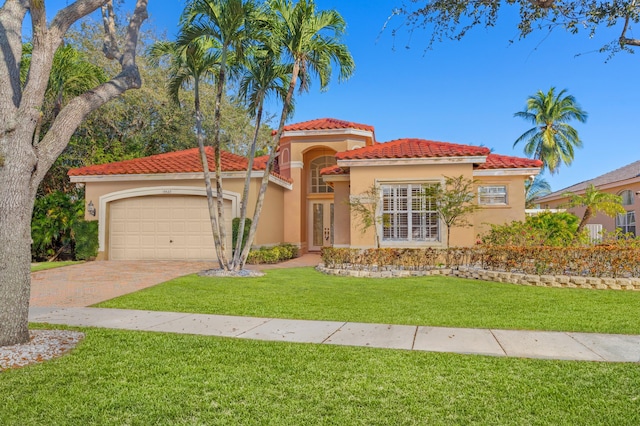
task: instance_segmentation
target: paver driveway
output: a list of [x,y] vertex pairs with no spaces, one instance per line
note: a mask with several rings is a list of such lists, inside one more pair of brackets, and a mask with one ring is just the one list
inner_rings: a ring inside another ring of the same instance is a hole
[[[161,283],[180,276],[218,267],[217,262],[157,261],[95,261],[31,273],[31,290],[30,307],[84,307]],[[320,261],[319,254],[305,254],[295,259],[275,265],[256,265],[248,266],[249,269],[262,269],[285,268],[317,265]]]
[[152,286],[177,277],[216,267],[213,262],[150,261],[95,261],[81,264],[35,272],[31,274],[31,292],[30,307],[83,307]]

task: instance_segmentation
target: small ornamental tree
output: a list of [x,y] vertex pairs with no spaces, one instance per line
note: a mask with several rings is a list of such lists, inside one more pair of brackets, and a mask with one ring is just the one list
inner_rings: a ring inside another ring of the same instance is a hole
[[362,233],[364,233],[373,226],[375,239],[375,247],[380,248],[380,238],[377,225],[383,222],[383,216],[378,215],[380,200],[380,188],[374,184],[362,193],[351,197],[347,202],[351,212],[359,219],[359,223],[358,227]]
[[576,231],[576,237],[580,234],[590,219],[599,212],[600,212],[610,217],[614,217],[618,214],[623,214],[626,212],[622,204],[622,198],[618,195],[601,191],[591,184],[585,190],[584,194],[577,194],[569,192],[562,195],[569,197],[568,207],[585,207],[585,211]]
[[456,177],[445,177],[445,181],[444,185],[425,185],[423,191],[424,197],[429,197],[434,199],[437,207],[437,211],[439,216],[446,227],[447,237],[447,247],[449,247],[450,241],[450,234],[452,226],[461,227],[472,226],[465,217],[478,209],[478,205],[473,203],[474,198],[474,181],[461,175]]

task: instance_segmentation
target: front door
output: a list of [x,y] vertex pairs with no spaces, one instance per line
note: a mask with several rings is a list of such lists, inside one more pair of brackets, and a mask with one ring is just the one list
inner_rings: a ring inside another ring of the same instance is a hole
[[319,251],[324,246],[329,246],[333,245],[334,235],[334,228],[333,224],[334,220],[334,205],[332,200],[311,200],[309,203],[309,236],[309,251]]

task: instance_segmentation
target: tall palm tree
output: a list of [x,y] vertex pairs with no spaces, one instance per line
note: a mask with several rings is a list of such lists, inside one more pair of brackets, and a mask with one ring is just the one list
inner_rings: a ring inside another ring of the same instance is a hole
[[220,57],[218,47],[214,41],[203,39],[197,39],[185,45],[180,42],[171,42],[165,41],[153,43],[147,51],[151,64],[157,66],[164,58],[168,63],[167,90],[170,98],[179,105],[179,90],[189,87],[193,87],[194,93],[194,101],[197,141],[202,165],[214,243],[220,266],[222,268],[222,259],[221,252],[223,247],[220,243],[221,237],[219,231],[218,220],[211,182],[210,170],[204,144],[203,119],[200,103],[200,82],[205,81],[211,81],[215,79],[215,75],[220,65]]
[[[325,89],[329,83],[332,73],[332,65],[337,65],[339,69],[339,82],[348,79],[354,71],[354,61],[347,47],[341,41],[346,25],[341,15],[336,10],[316,11],[314,0],[298,0],[295,4],[290,0],[272,0],[268,2],[270,10],[270,40],[273,46],[277,46],[291,67],[289,84],[282,107],[279,124],[274,137],[254,212],[254,217],[259,217],[263,206],[269,175],[273,168],[277,150],[286,120],[289,116],[292,108],[294,91],[300,80],[299,92],[308,91],[312,76],[317,76],[320,81],[321,89]],[[257,220],[251,224],[250,235],[255,234],[257,227]]]
[[524,185],[525,187],[525,208],[531,209],[535,207],[535,202],[537,198],[542,197],[551,193],[551,187],[547,180],[538,175],[532,180],[526,180]]
[[317,76],[322,90],[326,89],[330,81],[332,73],[332,63],[339,67],[339,80],[344,81],[352,75],[355,67],[353,59],[346,45],[340,42],[346,28],[345,21],[336,10],[316,11],[314,0],[299,0],[295,3],[290,0],[270,0],[269,5],[274,15],[274,38],[281,47],[285,56],[289,58],[293,66],[289,89],[284,103],[276,136],[276,141],[280,138],[292,101],[295,88],[300,80],[299,92],[308,92],[312,76]]
[[591,184],[585,190],[584,194],[577,194],[569,192],[562,195],[569,197],[568,207],[585,207],[585,211],[576,231],[576,236],[580,234],[589,220],[600,211],[609,217],[613,217],[617,214],[624,214],[625,210],[622,204],[622,198],[618,195],[610,193],[602,192],[596,188]]
[[226,233],[222,193],[221,158],[220,128],[222,99],[227,81],[227,74],[232,61],[241,62],[244,58],[245,52],[255,41],[258,36],[253,26],[258,20],[259,9],[252,0],[192,0],[186,7],[182,18],[183,30],[177,41],[182,44],[187,44],[199,39],[214,41],[220,46],[220,65],[217,70],[216,87],[216,95],[214,111],[214,132],[213,139],[214,155],[216,164],[215,171],[217,199],[216,208],[217,221],[221,252],[219,258],[224,269],[228,269],[228,262],[226,256]]
[[[239,88],[241,96],[247,103],[249,111],[253,112],[255,116],[254,134],[248,157],[248,165],[241,205],[239,230],[244,230],[247,211],[248,195],[257,142],[264,110],[264,100],[271,95],[275,95],[283,102],[286,96],[291,71],[291,67],[281,63],[278,54],[266,46],[256,50],[246,65],[245,71],[240,81]],[[237,239],[232,267],[236,270],[243,268],[249,253],[256,231],[259,220],[260,212],[255,209],[249,234],[244,242],[241,235]],[[259,194],[264,194],[268,180],[268,172],[264,171],[267,179],[263,179]]]
[[513,116],[522,118],[532,123],[534,127],[522,134],[514,143],[514,147],[521,142],[525,142],[524,153],[529,156],[543,161],[545,167],[553,174],[557,173],[561,164],[570,165],[574,158],[574,148],[583,147],[577,131],[568,122],[575,120],[584,123],[587,118],[587,113],[579,107],[574,97],[566,94],[566,89],[561,91],[556,95],[554,86],[546,93],[540,91],[528,98],[526,107],[523,111],[517,112]]

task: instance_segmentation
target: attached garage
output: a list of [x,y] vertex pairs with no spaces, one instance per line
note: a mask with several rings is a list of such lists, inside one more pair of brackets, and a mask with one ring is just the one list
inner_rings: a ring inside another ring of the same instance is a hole
[[[109,203],[108,214],[108,256],[110,260],[216,260],[206,197],[189,195],[149,195],[115,200]],[[231,223],[233,216],[232,201],[224,199],[227,236],[227,248],[231,246]]]

